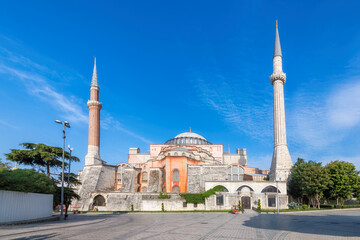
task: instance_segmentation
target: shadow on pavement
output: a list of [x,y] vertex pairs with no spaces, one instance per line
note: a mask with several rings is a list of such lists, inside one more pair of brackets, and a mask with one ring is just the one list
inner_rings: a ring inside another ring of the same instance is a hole
[[14,239],[30,240],[30,239],[33,240],[40,240],[52,238],[57,236],[57,234],[53,233],[49,234],[37,235],[26,237],[16,238]]
[[244,222],[244,225],[249,227],[262,229],[284,231],[312,234],[321,235],[338,236],[355,237],[353,236],[360,237],[360,216],[330,215],[321,216],[301,215],[292,215],[263,214],[258,215],[254,216]]

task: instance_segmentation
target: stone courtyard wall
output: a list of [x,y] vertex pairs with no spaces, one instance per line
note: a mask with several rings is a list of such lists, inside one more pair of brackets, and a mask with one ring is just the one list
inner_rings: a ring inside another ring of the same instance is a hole
[[[224,196],[224,205],[217,205],[216,200],[216,195],[213,195],[206,199],[205,204],[197,204],[197,205],[190,203],[184,204],[185,200],[177,194],[168,194],[171,199],[158,199],[159,194],[155,193],[132,193],[110,192],[97,192],[90,195],[93,200],[96,196],[101,195],[105,198],[106,206],[98,207],[99,211],[131,211],[131,205],[133,205],[135,211],[161,211],[163,202],[165,211],[181,211],[204,210],[229,210],[233,205],[237,205],[242,196],[250,196],[250,208],[257,208],[257,203],[260,198],[262,209],[276,209],[276,207],[268,207],[268,197],[276,197],[276,194],[254,194],[252,193],[241,195],[230,193],[217,193]],[[280,208],[287,208],[288,201],[286,195],[279,195]]]
[[227,166],[223,165],[224,166],[189,166],[188,169],[188,173],[187,192],[190,193],[197,193],[204,192],[207,190],[205,186],[205,182],[210,181],[226,181],[228,176],[227,171]]

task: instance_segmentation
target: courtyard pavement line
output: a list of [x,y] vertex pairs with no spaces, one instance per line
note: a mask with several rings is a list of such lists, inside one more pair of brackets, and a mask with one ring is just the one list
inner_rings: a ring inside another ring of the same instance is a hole
[[[103,222],[109,220],[107,219],[102,219],[98,221],[95,220],[90,222],[90,224],[88,220],[86,223],[82,222],[81,224],[76,224],[68,225],[71,223],[69,222],[65,225],[67,226],[48,227],[50,228],[42,227],[44,228],[38,227],[41,228],[41,229],[24,232],[13,233],[11,234],[0,235],[0,238],[5,237],[19,235],[31,233],[43,231],[58,229],[67,228],[71,228],[81,226],[94,224]],[[0,228],[0,230],[11,230],[15,228],[13,228]]]
[[[289,214],[306,213],[322,212],[326,212],[341,211],[347,211],[360,210],[360,208],[348,208],[344,209],[336,209],[320,210],[305,211],[301,211],[287,212],[280,212],[280,214]],[[272,212],[268,214],[273,214],[273,212]],[[263,214],[262,212],[261,214]]]

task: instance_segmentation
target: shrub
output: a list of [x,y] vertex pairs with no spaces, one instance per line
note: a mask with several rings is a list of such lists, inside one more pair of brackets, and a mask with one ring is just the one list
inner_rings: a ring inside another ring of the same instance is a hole
[[257,206],[258,210],[261,210],[261,202],[259,198],[258,200],[258,208]]
[[212,195],[216,194],[216,192],[222,192],[227,191],[226,188],[220,185],[217,186],[203,193],[191,193],[181,194],[179,195],[185,199],[187,203],[192,203],[196,204],[201,203],[205,203],[205,199],[211,196]]
[[56,194],[56,182],[51,179],[44,174],[43,173],[39,173],[34,170],[26,169],[19,169],[15,171],[4,169],[0,171],[0,189],[3,190],[13,191],[28,192],[37,193],[52,194]]
[[241,199],[240,201],[239,199],[238,204],[239,211],[242,211],[241,203]]
[[134,210],[134,206],[135,205],[131,204],[131,209],[132,213]]
[[158,199],[170,199],[170,197],[171,196],[167,195],[167,193],[163,193],[161,191],[158,197]]
[[308,207],[308,205],[306,204],[302,204],[301,206],[303,210],[307,209]]
[[299,203],[293,202],[292,202],[288,204],[289,209],[299,209],[301,207]]
[[[329,204],[320,204],[320,208],[326,209],[330,209],[335,208],[335,205]],[[311,203],[310,207],[314,207]],[[317,205],[314,206],[317,207]]]
[[163,202],[161,206],[162,206],[161,209],[163,213],[165,211],[164,204]]
[[335,208],[335,205],[329,204],[320,204],[320,208],[327,208],[331,209]]
[[358,205],[342,205],[341,208],[360,208],[360,207],[359,203]]

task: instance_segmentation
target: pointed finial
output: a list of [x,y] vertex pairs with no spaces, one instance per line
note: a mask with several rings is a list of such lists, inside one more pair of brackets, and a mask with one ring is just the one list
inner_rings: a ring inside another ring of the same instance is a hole
[[97,74],[96,61],[96,57],[94,57],[94,66],[92,79],[91,83],[91,87],[98,87],[98,81]]
[[96,65],[96,57],[94,57],[94,65]]
[[278,22],[276,19],[276,26],[275,41],[274,48],[273,57],[278,56],[282,56],[281,48],[280,43],[279,33],[278,28]]
[[191,132],[191,126],[190,128],[190,134]]
[[17,170],[18,168],[17,167],[17,163],[15,163],[15,168],[14,166],[13,170]]

